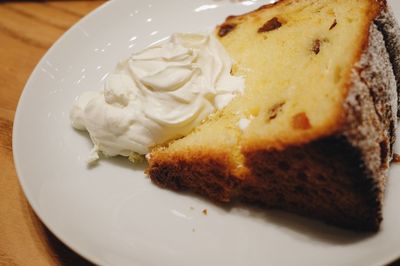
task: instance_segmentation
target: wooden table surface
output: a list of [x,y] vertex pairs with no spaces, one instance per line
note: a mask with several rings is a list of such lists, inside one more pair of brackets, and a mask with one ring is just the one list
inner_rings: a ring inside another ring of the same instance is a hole
[[[65,31],[82,17],[95,8],[105,2],[93,0],[89,1],[10,1],[0,1],[0,265],[89,265],[91,264],[72,251],[53,236],[38,219],[31,209],[20,188],[13,163],[12,152],[12,126],[17,103],[26,81],[35,66],[47,50]],[[400,266],[400,260],[392,265]]]
[[80,257],[60,242],[46,229],[33,212],[23,194],[19,185],[12,158],[12,128],[14,116],[19,97],[30,74],[40,59],[52,44],[70,27],[89,12],[106,1],[0,1],[0,265],[90,265],[90,263]]

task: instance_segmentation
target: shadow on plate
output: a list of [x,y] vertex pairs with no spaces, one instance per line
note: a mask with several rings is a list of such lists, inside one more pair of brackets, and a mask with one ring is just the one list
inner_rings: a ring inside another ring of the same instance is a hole
[[266,210],[254,207],[247,207],[240,204],[238,207],[236,212],[245,213],[242,209],[247,209],[248,216],[252,218],[263,219],[266,223],[271,223],[283,230],[291,233],[290,235],[311,241],[318,241],[319,243],[324,242],[328,244],[344,245],[351,244],[364,240],[375,235],[374,233],[357,232],[343,229],[315,220],[300,216],[300,215],[290,213],[278,210]]
[[43,225],[44,229],[45,236],[47,240],[47,242],[49,247],[56,256],[57,262],[61,265],[87,266],[91,266],[95,264],[93,264],[82,257],[73,251],[59,240]]
[[359,232],[343,229],[329,225],[323,222],[280,210],[271,209],[267,209],[242,203],[218,203],[211,201],[191,192],[181,192],[171,191],[171,193],[176,193],[183,196],[190,197],[194,197],[200,200],[217,207],[222,211],[251,219],[257,219],[276,227],[293,237],[298,239],[317,242],[320,244],[326,243],[328,245],[350,245],[367,239],[376,235],[376,233],[371,233]]
[[[28,219],[31,223],[31,228],[38,239],[35,241],[43,242],[44,246],[46,249],[46,254],[51,260],[55,265],[59,265],[90,266],[95,265],[76,253],[59,240],[40,220],[31,207],[25,199],[23,194],[21,190],[20,194],[23,199],[22,204],[24,208],[24,213],[30,218]],[[25,243],[20,243],[22,247]]]

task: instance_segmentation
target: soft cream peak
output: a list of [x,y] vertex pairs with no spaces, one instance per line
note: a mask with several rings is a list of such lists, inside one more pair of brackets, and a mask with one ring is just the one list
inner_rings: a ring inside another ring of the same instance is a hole
[[231,60],[220,43],[212,35],[200,34],[173,34],[169,40],[158,45],[149,47],[140,52],[134,54],[128,59],[120,63],[113,74],[108,77],[102,92],[85,92],[75,102],[70,115],[74,127],[78,129],[87,129],[95,146],[95,151],[101,151],[108,156],[122,155],[127,156],[133,152],[141,154],[147,154],[152,146],[185,136],[196,127],[211,113],[226,106],[235,95],[242,92],[244,87],[244,79],[230,75],[232,64]]

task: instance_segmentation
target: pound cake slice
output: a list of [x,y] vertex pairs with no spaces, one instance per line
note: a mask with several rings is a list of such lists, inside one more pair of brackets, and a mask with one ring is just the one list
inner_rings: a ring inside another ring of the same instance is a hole
[[219,202],[241,201],[284,210],[319,219],[338,226],[359,230],[377,231],[382,218],[382,204],[397,122],[400,55],[399,29],[385,1],[369,0],[283,0],[243,15],[228,17],[224,23],[216,28],[215,33],[234,61],[232,73],[245,77],[246,87],[244,94],[236,97],[223,110],[213,114],[189,135],[162,147],[155,148],[150,154],[148,173],[153,182],[163,187],[181,191],[193,191]]

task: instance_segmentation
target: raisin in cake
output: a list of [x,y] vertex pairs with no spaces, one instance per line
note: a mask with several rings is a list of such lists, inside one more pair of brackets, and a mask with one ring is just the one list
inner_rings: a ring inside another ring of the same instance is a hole
[[271,5],[267,5],[244,15],[228,17],[224,23],[216,28],[215,33],[234,61],[232,72],[246,79],[246,88],[243,95],[238,96],[221,111],[213,114],[189,135],[152,151],[150,155],[148,173],[153,181],[160,186],[176,190],[190,190],[219,202],[240,201],[258,204],[268,208],[277,208],[319,219],[335,225],[358,230],[377,231],[382,217],[382,204],[395,135],[398,107],[398,89],[400,82],[400,50],[399,29],[385,1],[371,0],[283,0]]

